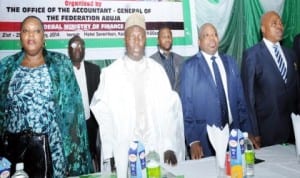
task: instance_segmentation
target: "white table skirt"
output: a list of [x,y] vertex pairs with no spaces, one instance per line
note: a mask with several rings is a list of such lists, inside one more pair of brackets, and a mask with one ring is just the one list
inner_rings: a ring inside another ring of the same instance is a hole
[[[256,158],[266,160],[263,162],[255,165],[255,178],[300,178],[300,164],[297,160],[296,153],[296,149],[295,145],[273,145],[275,146],[265,147],[258,150],[255,150]],[[217,178],[216,169],[217,171],[215,157],[207,157],[209,158],[204,158],[200,160],[189,160],[179,163],[177,166],[173,167],[166,165],[163,166],[166,170],[177,176],[184,175],[184,178],[197,178],[201,177],[206,178]]]
[[[255,150],[256,158],[266,160],[263,162],[255,165],[255,174],[254,178],[300,178],[300,164],[297,159],[296,153],[296,149],[295,145],[273,145],[275,146],[265,147],[258,150]],[[215,157],[209,157],[198,160],[188,160],[180,163],[174,167],[164,164],[163,167],[166,171],[171,173],[172,175],[168,174],[167,178],[174,178],[178,177],[182,178],[184,175],[184,178],[216,178],[217,176],[216,169],[217,171]],[[95,173],[85,177],[93,178],[97,178],[101,177],[106,178],[117,177],[109,173]],[[74,178],[79,178],[77,177],[71,177]]]

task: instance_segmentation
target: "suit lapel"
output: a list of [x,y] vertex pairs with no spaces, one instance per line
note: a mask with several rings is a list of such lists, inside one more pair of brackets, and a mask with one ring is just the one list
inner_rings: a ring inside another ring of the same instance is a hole
[[222,55],[219,55],[221,60],[223,64],[226,75],[227,87],[228,92],[229,94],[230,82],[228,81],[231,81],[230,77],[231,77],[230,73],[230,69],[227,57]]
[[159,51],[157,51],[155,55],[154,60],[156,61],[163,66],[163,61],[162,63],[161,55]]
[[171,55],[173,59],[173,64],[175,75],[175,86],[177,85],[176,81],[177,83],[179,75],[180,68],[179,70],[180,62],[176,57],[176,55],[172,52],[171,51]]
[[179,59],[177,57],[174,53],[172,53],[174,65],[175,73],[176,80],[177,80],[180,70],[180,63],[183,62]]
[[[263,56],[265,57],[264,62],[267,63],[265,66],[268,66],[270,70],[273,70],[274,72],[274,74],[276,74],[278,79],[280,78],[283,84],[284,83],[285,83],[277,66],[276,62],[273,57],[269,50],[268,49],[265,43],[263,41],[260,43],[261,47],[260,47],[262,50],[261,49],[262,55]],[[287,69],[289,69],[289,65],[287,61],[286,60],[288,67]],[[287,59],[287,57],[284,51],[285,58]]]
[[93,85],[93,82],[90,81],[91,77],[90,75],[91,73],[89,72],[90,70],[88,66],[84,60],[85,73],[86,75],[87,92],[88,91],[89,102],[91,101],[92,93],[92,86],[90,85]]
[[204,57],[200,51],[197,55],[197,56],[199,59],[199,65],[200,67],[198,68],[201,68],[204,74],[204,76],[208,76],[210,77],[205,77],[208,83],[212,90],[213,91],[215,91],[217,93],[216,87],[212,74],[206,61]]
[[235,98],[237,93],[231,91],[235,91],[231,88],[235,87],[235,84],[234,84],[236,80],[235,79],[235,69],[234,71],[232,64],[230,67],[229,60],[230,60],[228,56],[222,55],[220,55],[220,57],[222,61],[226,75],[227,87],[227,91],[228,99],[230,110],[233,111],[231,108],[232,104],[230,101],[235,101],[234,97]]
[[287,67],[287,82],[289,82],[291,78],[292,73],[291,71],[295,70],[295,71],[299,70],[297,69],[297,65],[294,61],[293,63],[294,60],[290,60],[292,57],[288,51],[284,48],[282,48],[284,56],[285,56]]

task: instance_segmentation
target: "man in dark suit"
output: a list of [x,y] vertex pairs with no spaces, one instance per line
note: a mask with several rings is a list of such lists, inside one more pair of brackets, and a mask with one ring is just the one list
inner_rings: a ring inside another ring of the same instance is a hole
[[298,59],[300,58],[300,34],[297,34],[294,38],[293,44],[293,48],[294,50],[297,55]]
[[87,127],[89,141],[89,145],[94,165],[95,171],[100,171],[100,147],[101,149],[100,142],[100,137],[98,136],[99,132],[98,128],[99,128],[94,116],[90,110],[89,105],[93,96],[93,95],[97,88],[100,81],[100,75],[101,71],[100,67],[95,64],[89,63],[91,62],[84,61],[85,51],[85,43],[83,39],[77,35],[76,35],[69,40],[68,50],[69,56],[72,62],[75,75],[81,92],[84,108]]
[[172,47],[173,39],[172,32],[170,28],[166,26],[162,26],[159,30],[158,35],[158,51],[152,55],[150,57],[154,59],[156,61],[163,66],[167,74],[173,90],[177,91],[178,93],[179,89],[180,74],[183,61],[183,57],[180,55],[171,51]]
[[[207,23],[200,27],[198,34],[198,42],[200,49],[198,53],[190,58],[183,64],[181,76],[180,90],[180,94],[182,101],[184,121],[184,128],[187,141],[190,145],[191,159],[199,159],[202,157],[210,156],[215,154],[213,147],[208,138],[206,127],[214,125],[221,128],[227,123],[232,128],[238,128],[251,134],[252,134],[252,129],[248,115],[241,81],[237,64],[233,58],[227,55],[218,53],[218,49],[219,41],[217,32],[215,28],[212,24]],[[216,73],[216,63],[219,70]],[[217,87],[223,88],[223,90],[218,89]]]
[[[293,46],[293,48],[297,56],[297,63],[298,65],[296,66],[300,66],[300,33],[294,37]],[[300,71],[298,68],[298,73],[300,77]]]
[[261,19],[261,29],[263,36],[262,41],[245,51],[243,55],[241,70],[241,74],[244,86],[246,98],[249,105],[251,116],[257,147],[284,143],[294,140],[291,118],[291,113],[299,111],[299,92],[296,57],[292,50],[286,48],[280,45],[279,41],[283,38],[283,25],[280,17],[275,11],[271,11],[264,14]]

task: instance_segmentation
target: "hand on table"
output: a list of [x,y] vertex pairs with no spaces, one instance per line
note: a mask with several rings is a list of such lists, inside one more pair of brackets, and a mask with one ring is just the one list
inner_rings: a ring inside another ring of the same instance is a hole
[[164,163],[165,163],[169,164],[173,166],[177,164],[177,160],[176,156],[174,152],[170,150],[168,150],[164,152]]
[[204,156],[202,146],[201,147],[200,142],[194,142],[196,143],[192,143],[190,147],[191,157],[191,159],[195,160],[196,159],[200,159]]
[[261,146],[261,138],[262,137],[258,136],[249,135],[249,138],[253,144],[253,145],[255,149],[259,149]]

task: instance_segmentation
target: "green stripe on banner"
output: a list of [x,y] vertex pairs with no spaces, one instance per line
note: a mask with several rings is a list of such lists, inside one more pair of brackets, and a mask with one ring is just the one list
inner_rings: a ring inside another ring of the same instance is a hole
[[[124,40],[122,39],[85,39],[86,47],[89,48],[100,48],[119,47],[124,47]],[[68,40],[66,39],[55,39],[53,40],[46,40],[46,48],[49,49],[63,49],[67,48],[68,44]],[[0,40],[0,50],[16,50],[21,49],[20,41],[18,40]],[[191,38],[188,40],[183,37],[178,37],[173,39],[173,43],[177,45],[184,45],[191,44]],[[157,44],[157,38],[148,38],[147,41],[147,46],[156,46]],[[105,44],[105,47],[104,45],[100,44]]]
[[19,40],[0,40],[0,50],[10,50],[21,49],[21,45]]
[[[178,44],[181,45],[192,45],[193,41],[192,40],[193,36],[192,35],[192,24],[190,14],[191,16],[190,7],[190,1],[186,0],[184,0],[183,3],[183,11],[182,9],[183,13],[184,25],[185,40],[184,38],[181,39],[186,41],[185,42],[184,44]],[[179,39],[175,38],[173,40],[174,45],[175,44],[177,44],[177,40]]]

